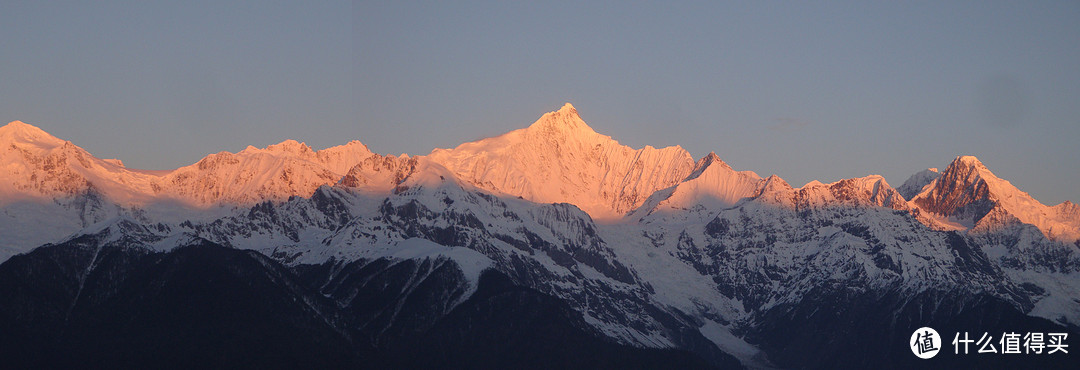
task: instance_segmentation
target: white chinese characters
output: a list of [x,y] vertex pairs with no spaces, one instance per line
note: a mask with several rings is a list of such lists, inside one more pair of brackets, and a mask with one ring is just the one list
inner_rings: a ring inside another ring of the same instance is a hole
[[1012,332],[1002,333],[999,340],[994,341],[994,336],[986,332],[982,333],[978,340],[972,340],[968,332],[957,332],[952,342],[954,349],[954,354],[970,354],[973,342],[978,354],[988,353],[999,354],[1045,354],[1052,354],[1060,352],[1067,355],[1069,345],[1065,343],[1069,333],[1052,333],[1030,332],[1023,334]]

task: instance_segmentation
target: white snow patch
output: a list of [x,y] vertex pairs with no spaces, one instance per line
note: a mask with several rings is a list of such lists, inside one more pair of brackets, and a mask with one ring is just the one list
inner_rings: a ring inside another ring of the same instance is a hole
[[702,335],[714,343],[723,351],[737,358],[745,366],[749,368],[766,368],[770,367],[767,361],[763,358],[763,354],[760,349],[731,333],[730,328],[710,320],[705,320],[705,324],[698,329]]
[[429,258],[435,259],[442,257],[448,258],[456,263],[470,284],[470,291],[462,297],[463,299],[472,295],[478,286],[480,276],[483,271],[493,265],[493,261],[479,252],[463,247],[447,247],[421,238],[412,238],[385,244],[376,245],[360,252],[355,256],[362,258],[388,258],[404,260],[415,260]]

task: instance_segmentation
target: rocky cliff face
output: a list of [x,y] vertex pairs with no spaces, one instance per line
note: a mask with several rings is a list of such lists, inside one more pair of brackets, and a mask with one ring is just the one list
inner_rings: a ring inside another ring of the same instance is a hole
[[[633,150],[592,131],[569,104],[522,130],[418,157],[377,155],[358,142],[317,152],[292,140],[263,149],[219,153],[176,171],[151,172],[126,169],[118,162],[97,159],[75,146],[20,122],[0,128],[0,160],[10,171],[0,176],[4,260],[0,280],[0,343],[15,344],[26,365],[51,364],[49,348],[80,348],[82,359],[120,348],[154,351],[139,345],[161,333],[143,329],[171,323],[157,315],[182,315],[185,335],[198,342],[223,319],[242,317],[235,330],[263,333],[263,338],[235,337],[243,350],[268,345],[287,328],[304,334],[298,346],[276,349],[293,364],[408,366],[443,366],[452,362],[509,368],[531,361],[552,366],[587,363],[555,360],[588,352],[597,367],[658,360],[688,366],[833,367],[845,364],[914,366],[904,344],[913,329],[933,323],[947,329],[1076,331],[1080,318],[1079,206],[1068,202],[1049,208],[995,175],[974,157],[959,157],[937,176],[916,176],[897,191],[878,175],[794,188],[776,175],[763,178],[750,171],[737,171],[713,153],[695,162],[680,148]],[[194,298],[198,315],[171,308]],[[256,296],[248,303],[230,300],[231,293]],[[178,346],[172,356],[209,349]],[[137,325],[124,326],[120,313],[135,315]],[[432,347],[431,357],[417,356],[415,346]],[[500,334],[499,341],[480,335],[480,331]],[[568,338],[561,345],[541,338]]]

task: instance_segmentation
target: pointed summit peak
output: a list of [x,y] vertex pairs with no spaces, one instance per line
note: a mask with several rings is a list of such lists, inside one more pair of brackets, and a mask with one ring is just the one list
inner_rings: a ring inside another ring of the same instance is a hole
[[367,146],[360,141],[358,140],[352,140],[347,143],[343,146],[349,147],[353,147],[357,146],[365,148],[367,148]]
[[772,199],[767,201],[776,202],[782,198],[784,194],[793,192],[795,190],[786,181],[777,175],[774,174],[764,179],[764,184],[758,192],[756,196],[760,197],[769,194],[773,195]]
[[775,174],[773,174],[768,177],[765,180],[766,183],[764,187],[766,190],[773,189],[786,189],[790,190],[793,189],[791,185],[783,179]]
[[3,128],[7,129],[8,128],[16,128],[22,126],[32,126],[18,120],[14,120],[16,121],[12,121],[3,127]]
[[939,175],[944,178],[964,178],[970,181],[975,181],[980,178],[993,182],[997,182],[1001,181],[998,177],[991,172],[976,156],[965,155],[956,157]]
[[978,168],[985,169],[985,166],[977,157],[969,155],[964,155],[956,157],[946,170],[947,171],[954,168],[954,166],[958,167],[969,168]]
[[45,147],[56,147],[64,144],[64,140],[57,138],[35,126],[19,121],[13,121],[0,128],[0,142],[19,142],[32,144]]
[[32,125],[17,120],[9,123],[0,128],[0,134],[21,134],[29,136],[52,136],[44,131]]
[[1076,216],[1080,211],[1073,213],[1062,211],[1072,207],[1064,206],[1047,207],[1006,180],[997,177],[974,156],[959,156],[948,166],[934,182],[924,188],[912,201],[913,205],[923,210],[964,222],[972,230],[994,230],[1007,226],[1014,221],[1036,226],[1047,238],[1074,241],[1078,238]]
[[928,169],[921,171],[910,176],[900,187],[896,189],[904,198],[909,200],[921,192],[923,188],[941,176],[941,174],[938,168],[928,168]]
[[563,107],[555,111],[544,113],[536,123],[531,124],[535,126],[542,123],[554,123],[575,126],[579,123],[584,124],[578,114],[578,109],[574,107],[567,102]]
[[976,156],[965,155],[956,157],[942,173],[941,171],[941,176],[947,178],[966,178],[973,181],[978,177],[990,180],[993,182],[1000,181],[998,177],[991,172]]
[[962,155],[957,157],[954,161],[958,161],[962,163],[981,163],[978,159],[977,157],[970,155]]
[[577,115],[577,111],[574,106],[570,103],[566,102],[557,112],[570,114]]
[[565,103],[559,110],[547,113],[529,127],[530,131],[549,133],[568,134],[572,136],[587,135],[596,135],[596,132],[583,121],[578,114],[578,111],[569,103]]
[[702,158],[702,160],[698,163],[702,166],[710,166],[714,164],[720,165],[724,168],[733,170],[730,165],[725,162],[714,152],[710,152],[709,154]]
[[1004,200],[1013,203],[1038,204],[1028,194],[1017,189],[1010,183],[996,176],[974,156],[959,156],[929,185],[924,187],[913,199],[914,204],[922,209],[946,216],[952,216],[977,222],[995,206]]
[[346,155],[353,155],[362,157],[366,157],[374,153],[364,144],[358,140],[352,140],[345,144],[328,148],[317,151],[316,153],[320,155],[333,155],[337,154]]
[[703,156],[702,163],[711,163],[716,161],[720,161],[722,162],[718,155],[714,152],[711,151],[711,152],[704,157]]
[[31,125],[19,120],[15,120],[10,122],[1,129],[13,129],[23,127],[27,127],[36,128],[35,126]]
[[301,154],[305,153],[312,152],[312,149],[304,143],[292,139],[288,139],[278,144],[271,145],[267,147],[267,151],[274,152],[283,152],[297,154]]
[[708,169],[715,165],[720,166],[719,169],[723,169],[731,171],[735,171],[731,167],[719,158],[720,157],[713,152],[711,152],[696,163],[694,171],[686,179],[693,179],[700,176]]

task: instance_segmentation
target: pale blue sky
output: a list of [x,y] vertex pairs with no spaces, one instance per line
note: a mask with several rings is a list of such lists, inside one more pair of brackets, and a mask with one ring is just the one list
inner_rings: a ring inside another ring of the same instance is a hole
[[102,158],[118,157],[133,168],[168,169],[192,163],[210,153],[297,139],[319,149],[359,139],[381,154],[418,154],[527,126],[542,114],[570,101],[593,128],[633,147],[681,145],[698,158],[713,150],[735,168],[782,176],[796,187],[815,178],[824,182],[876,173],[898,187],[910,174],[928,167],[943,167],[958,154],[977,155],[991,170],[1049,205],[1080,197],[1080,1],[946,2],[623,2],[272,2],[59,2],[3,1],[0,10],[0,121],[23,120],[76,143]]

